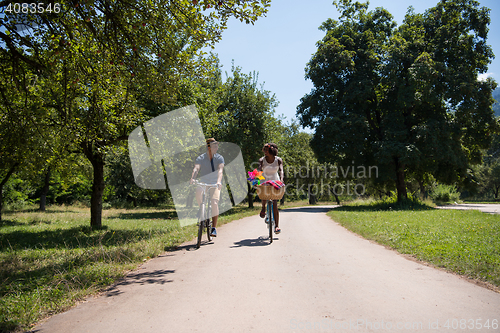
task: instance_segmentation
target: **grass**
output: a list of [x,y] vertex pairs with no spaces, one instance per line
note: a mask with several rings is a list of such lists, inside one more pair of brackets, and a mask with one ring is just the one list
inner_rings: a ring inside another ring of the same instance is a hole
[[[194,238],[197,232],[196,225],[180,227],[173,207],[157,209],[111,209],[103,211],[103,228],[99,230],[91,230],[89,209],[76,207],[51,207],[44,213],[28,209],[16,212],[5,212],[0,225],[0,332],[7,332],[28,330],[40,319],[68,309],[81,300],[106,288],[143,262]],[[260,205],[256,204],[254,210],[240,205],[219,217],[219,225],[247,216],[257,214]]]
[[329,212],[328,215],[334,220],[350,230],[364,237],[394,249],[401,253],[410,255],[417,259],[473,279],[479,280],[500,288],[500,215],[493,215],[471,210],[448,210],[434,209],[428,205],[415,202],[411,204],[405,204],[401,207],[387,202],[373,202],[368,204],[359,203],[340,207]]

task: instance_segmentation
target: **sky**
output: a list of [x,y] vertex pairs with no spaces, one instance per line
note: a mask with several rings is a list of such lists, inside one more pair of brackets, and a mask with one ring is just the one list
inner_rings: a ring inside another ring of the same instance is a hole
[[[275,110],[277,116],[285,116],[287,124],[296,118],[296,108],[303,96],[311,91],[313,87],[311,81],[305,79],[305,66],[317,49],[316,42],[321,40],[325,33],[317,28],[328,18],[338,19],[338,13],[331,0],[272,0],[267,16],[258,19],[254,25],[246,24],[234,19],[229,21],[228,28],[222,35],[222,39],[211,52],[218,53],[223,72],[230,74],[233,60],[235,66],[241,67],[243,73],[249,73],[258,72],[259,83],[264,83],[264,89],[274,93],[280,105]],[[487,74],[500,83],[500,4],[499,0],[479,0],[480,5],[491,9],[490,16],[491,22],[487,41],[497,56],[490,65]],[[397,23],[401,24],[409,6],[413,6],[415,13],[424,13],[426,9],[433,7],[437,4],[439,0],[371,0],[369,10],[382,6],[391,13]],[[305,132],[311,132],[308,128]]]

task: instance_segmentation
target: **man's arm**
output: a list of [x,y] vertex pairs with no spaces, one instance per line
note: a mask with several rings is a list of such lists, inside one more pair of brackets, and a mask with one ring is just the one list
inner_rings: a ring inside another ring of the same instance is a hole
[[201,165],[199,164],[195,164],[195,165],[193,169],[192,175],[190,180],[190,184],[193,184],[196,177],[200,169]]
[[223,172],[224,164],[222,163],[220,163],[218,167],[218,177],[217,181],[218,189],[220,190],[222,186],[222,182]]

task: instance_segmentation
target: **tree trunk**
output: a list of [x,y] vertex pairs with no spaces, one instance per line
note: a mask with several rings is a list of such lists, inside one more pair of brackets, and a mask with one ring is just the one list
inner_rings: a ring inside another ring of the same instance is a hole
[[105,186],[104,181],[104,163],[102,158],[97,160],[93,165],[93,180],[91,200],[91,227],[98,229],[102,227],[102,199],[104,191]]
[[332,188],[331,190],[332,194],[333,194],[338,205],[340,205],[340,201],[338,197],[338,196]]
[[394,159],[395,163],[396,173],[396,180],[397,198],[398,202],[403,201],[401,200],[407,199],[407,193],[405,181],[405,175],[404,170],[405,166],[404,164],[400,162],[399,158],[395,157]]
[[313,205],[316,204],[316,195],[310,192],[312,191],[308,190],[309,204]]
[[423,200],[425,199],[425,189],[423,180],[418,180],[419,187],[420,193],[420,199]]
[[46,208],[46,201],[47,195],[49,191],[50,181],[50,174],[51,176],[50,166],[47,170],[46,175],[45,173],[44,185],[41,192],[40,201],[40,205],[39,210],[43,212],[45,212]]
[[3,201],[3,185],[0,185],[0,221],[2,221],[2,217]]
[[2,217],[3,201],[3,187],[6,183],[10,177],[12,175],[19,164],[20,163],[15,163],[7,173],[3,180],[0,183],[0,221],[2,221]]
[[253,206],[253,195],[252,193],[250,184],[247,182],[248,193],[247,195],[249,206],[249,208],[253,208],[254,204]]
[[94,144],[91,142],[82,143],[82,146],[84,153],[91,163],[93,167],[93,179],[91,199],[91,219],[90,223],[92,228],[98,229],[102,227],[102,199],[104,191],[105,186],[104,181],[104,154],[94,149]]

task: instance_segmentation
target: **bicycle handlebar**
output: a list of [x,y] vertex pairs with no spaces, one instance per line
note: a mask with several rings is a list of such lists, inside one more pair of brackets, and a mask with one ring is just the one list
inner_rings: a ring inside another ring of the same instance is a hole
[[196,180],[192,183],[195,185],[203,186],[211,188],[215,188],[218,187],[218,184],[211,184],[199,182],[200,181]]

